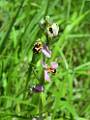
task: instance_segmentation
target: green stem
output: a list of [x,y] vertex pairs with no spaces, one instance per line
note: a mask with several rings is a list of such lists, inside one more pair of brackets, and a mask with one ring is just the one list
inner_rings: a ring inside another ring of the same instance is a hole
[[[30,80],[29,80],[32,72],[32,68],[35,61],[35,54],[33,54],[32,59],[32,60],[29,64],[29,66],[27,76],[25,88],[26,91],[28,87],[28,85]],[[25,94],[26,92],[25,90],[24,94],[24,98],[26,98]]]

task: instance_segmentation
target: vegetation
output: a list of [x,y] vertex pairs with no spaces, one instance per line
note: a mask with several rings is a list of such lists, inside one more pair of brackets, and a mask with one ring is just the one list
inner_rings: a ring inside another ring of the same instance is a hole
[[[88,0],[0,0],[0,120],[90,120],[90,1]],[[57,24],[59,27],[59,34],[53,38],[49,38],[46,33],[47,26],[43,27],[43,29],[40,28],[40,23],[41,19],[45,19],[46,16],[50,16],[50,20]],[[33,52],[34,46],[36,42],[40,38],[41,43],[45,44],[47,43],[49,48],[52,52],[51,58],[46,58],[41,52],[35,53]],[[43,67],[42,63],[41,63],[43,59],[49,67],[51,62],[56,62],[58,65],[56,72],[57,73],[49,74],[51,80],[49,82],[44,80],[44,69],[48,69]]]

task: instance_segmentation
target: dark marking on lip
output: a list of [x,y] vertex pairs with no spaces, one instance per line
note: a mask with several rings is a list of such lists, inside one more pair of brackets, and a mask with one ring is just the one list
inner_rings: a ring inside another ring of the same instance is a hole
[[49,30],[52,34],[53,32],[53,30],[50,26]]

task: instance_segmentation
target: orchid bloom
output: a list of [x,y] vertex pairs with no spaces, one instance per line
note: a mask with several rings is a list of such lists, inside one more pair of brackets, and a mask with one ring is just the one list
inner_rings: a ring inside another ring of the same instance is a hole
[[41,51],[46,57],[50,58],[51,56],[51,52],[48,47],[49,46],[44,45],[40,42],[36,42],[34,45],[33,50],[35,53],[39,53]]
[[50,78],[49,73],[55,73],[56,71],[57,66],[58,68],[58,64],[55,62],[51,62],[51,66],[46,65],[48,64],[42,63],[44,70],[44,77],[45,81],[46,81],[50,82]]

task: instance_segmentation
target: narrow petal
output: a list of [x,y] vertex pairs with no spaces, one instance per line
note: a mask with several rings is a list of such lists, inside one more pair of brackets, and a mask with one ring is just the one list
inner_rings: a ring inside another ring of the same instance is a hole
[[50,58],[51,56],[51,52],[47,46],[45,44],[42,49],[42,53],[47,57]]
[[55,69],[58,67],[58,63],[54,62],[51,62],[51,67]]
[[45,69],[44,74],[45,81],[46,81],[50,82],[50,78],[47,71]]

